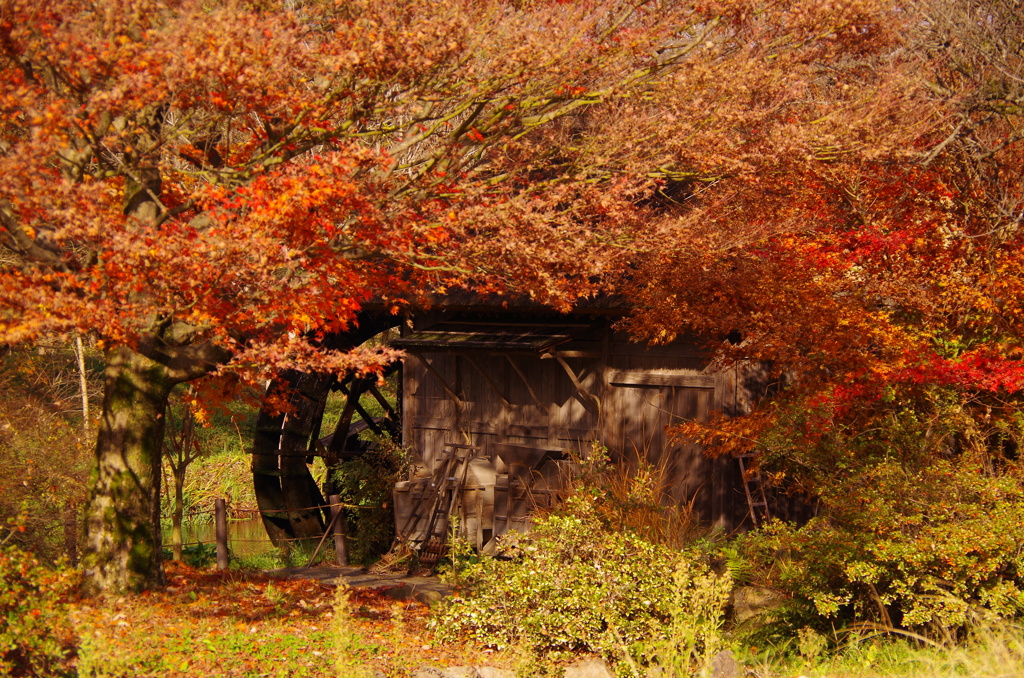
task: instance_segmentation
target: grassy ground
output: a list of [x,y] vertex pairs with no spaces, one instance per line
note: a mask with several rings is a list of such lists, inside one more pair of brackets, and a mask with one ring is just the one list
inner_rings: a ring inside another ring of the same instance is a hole
[[354,678],[377,669],[388,675],[407,675],[422,665],[447,666],[484,661],[492,665],[505,660],[484,653],[481,649],[434,645],[425,624],[430,610],[416,601],[397,601],[371,590],[339,591],[314,581],[273,579],[264,574],[239,572],[220,573],[169,563],[166,589],[139,596],[77,602],[72,607],[73,624],[78,636],[77,667],[80,676],[344,676]]
[[[359,678],[381,672],[386,676],[406,677],[419,666],[496,666],[516,670],[519,675],[561,675],[560,669],[543,665],[510,651],[500,653],[466,644],[437,644],[428,626],[430,609],[416,601],[395,601],[377,590],[341,590],[308,580],[275,580],[264,574],[249,572],[221,573],[170,563],[166,589],[139,596],[75,602],[71,606],[72,624],[77,636],[73,661],[79,676],[289,676]],[[1024,636],[1013,626],[980,628],[975,638],[951,650],[916,644],[906,639],[869,634],[846,636],[838,652],[826,651],[824,645],[809,637],[794,638],[781,646],[751,648],[734,639],[733,648],[743,667],[741,675],[757,678],[888,678],[897,677],[938,678],[969,676],[988,678],[1024,676]]]

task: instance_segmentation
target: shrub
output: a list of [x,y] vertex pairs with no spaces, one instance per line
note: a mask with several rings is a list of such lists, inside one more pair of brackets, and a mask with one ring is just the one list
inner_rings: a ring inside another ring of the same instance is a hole
[[41,565],[35,557],[15,547],[0,547],[0,674],[19,676],[52,676],[73,674],[68,663],[75,636],[66,607],[66,600],[76,585],[76,574],[65,568],[51,568]]
[[341,463],[333,473],[334,486],[343,503],[356,507],[345,509],[347,537],[350,561],[354,563],[369,564],[375,561],[392,546],[394,538],[394,515],[391,496],[394,485],[400,478],[407,462],[408,452],[386,439],[378,439],[376,447],[355,458]]
[[[217,547],[215,543],[199,543],[182,546],[182,562],[191,567],[202,569],[208,568],[216,563],[217,553]],[[163,556],[165,561],[171,560],[173,556],[171,549],[164,547]]]
[[816,499],[816,516],[803,526],[779,523],[744,538],[742,550],[751,560],[756,581],[789,593],[794,604],[780,613],[798,626],[813,624],[821,631],[856,620],[906,629],[936,637],[961,636],[972,617],[1017,617],[1024,602],[1024,475],[1018,456],[1024,439],[1024,417],[1015,398],[966,392],[955,386],[911,380],[905,383],[864,384],[858,389],[836,387],[810,396],[796,388],[766,408],[768,424],[750,434],[762,452],[762,473],[778,484]]
[[[450,577],[455,576],[460,587],[456,594],[442,602],[434,625],[443,640],[468,637],[488,646],[503,647],[514,645],[554,658],[580,652],[595,652],[610,656],[626,656],[629,661],[651,662],[668,656],[668,650],[685,654],[685,662],[699,661],[714,653],[722,612],[730,586],[727,578],[717,576],[701,564],[684,559],[679,552],[649,543],[630,533],[604,529],[593,507],[578,498],[569,498],[566,513],[540,518],[529,535],[510,533],[503,541],[501,557],[455,561]],[[669,636],[683,628],[688,629],[689,639]]]
[[22,514],[25,532],[19,532],[10,540],[47,562],[54,562],[63,556],[74,559],[77,554],[81,514],[85,501],[92,455],[88,444],[96,440],[83,431],[77,369],[71,347],[55,348],[40,345],[34,350],[4,350],[0,356],[0,510],[0,519]]
[[877,462],[835,478],[831,487],[822,489],[822,513],[802,527],[776,521],[761,532],[744,537],[746,552],[760,570],[767,584],[783,590],[812,607],[820,616],[836,620],[871,619],[886,625],[911,627],[940,636],[963,627],[978,611],[1005,618],[1017,616],[1024,607],[1024,488],[1017,477],[988,475],[984,469],[963,459],[946,459],[912,469],[894,460]]

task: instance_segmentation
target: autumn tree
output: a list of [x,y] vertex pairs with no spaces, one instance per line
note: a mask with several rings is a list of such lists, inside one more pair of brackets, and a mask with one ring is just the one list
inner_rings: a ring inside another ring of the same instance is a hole
[[225,368],[251,372],[296,367],[327,372],[374,371],[395,357],[387,351],[321,351],[321,337],[349,327],[370,297],[396,310],[411,296],[468,281],[483,290],[509,288],[564,306],[595,287],[595,274],[616,261],[616,229],[634,225],[612,219],[615,203],[630,204],[635,185],[609,183],[599,155],[580,154],[572,172],[556,167],[544,131],[578,111],[642,95],[703,43],[706,32],[726,19],[718,5],[692,7],[670,2],[390,2],[383,0],[282,3],[105,0],[101,2],[5,0],[0,4],[0,242],[9,254],[0,273],[0,340],[11,345],[51,334],[89,333],[106,351],[106,383],[87,518],[84,565],[88,590],[140,589],[160,581],[159,454],[168,394],[173,386]]
[[[374,371],[395,357],[390,351],[325,351],[325,337],[350,328],[368,299],[396,310],[416,295],[465,284],[479,291],[513,291],[561,308],[594,291],[627,292],[638,302],[634,333],[661,341],[687,330],[744,332],[753,357],[768,357],[774,344],[811,363],[823,348],[807,341],[829,335],[820,319],[875,331],[875,322],[844,307],[843,270],[815,276],[807,265],[840,259],[821,243],[789,248],[847,209],[843,192],[821,188],[851,168],[902,161],[917,152],[894,120],[914,120],[920,138],[941,114],[914,115],[920,94],[908,94],[898,43],[910,19],[903,8],[879,0],[833,3],[818,0],[701,2],[395,2],[206,3],[172,0],[37,3],[3,0],[1,8],[0,239],[13,258],[0,272],[0,338],[8,344],[73,331],[93,333],[107,350],[107,383],[87,525],[86,578],[91,590],[139,589],[159,580],[159,444],[170,387],[225,368],[251,372],[296,367],[316,372]],[[774,302],[820,321],[788,336],[781,314],[756,313],[774,287],[787,290]],[[870,338],[859,338],[865,356],[873,357]]]
[[[626,282],[637,311],[626,325],[638,335],[659,342],[688,332],[711,338],[719,358],[770,361],[807,393],[842,385],[877,394],[888,378],[957,382],[983,390],[1018,389],[1020,223],[1021,219],[1020,44],[1022,29],[1016,2],[959,3],[933,0],[893,5],[847,3],[826,22],[797,7],[770,9],[717,49],[750,51],[749,69],[721,73],[707,66],[708,90],[727,89],[732,103],[700,118],[689,101],[668,84],[662,100],[638,111],[685,123],[640,128],[657,140],[675,179],[674,200],[664,200],[650,211],[664,246],[652,246]],[[765,41],[756,34],[787,24],[808,31],[803,42]],[[729,333],[743,341],[722,342]]]

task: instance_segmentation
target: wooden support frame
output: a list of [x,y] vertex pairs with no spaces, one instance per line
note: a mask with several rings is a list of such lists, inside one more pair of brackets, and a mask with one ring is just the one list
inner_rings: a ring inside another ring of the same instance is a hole
[[567,375],[573,384],[585,406],[588,401],[594,406],[596,415],[599,421],[601,416],[602,406],[601,399],[596,395],[587,391],[576,373],[568,364],[560,353],[548,353],[541,355],[542,359],[547,359],[554,358]]
[[377,435],[383,435],[383,431],[370,414],[362,406],[359,400],[362,396],[370,387],[366,378],[353,381],[353,388],[349,391],[343,384],[340,389],[342,393],[346,395],[348,399],[352,404],[354,411],[359,414],[365,424],[369,428]]
[[512,356],[506,353],[504,356],[513,369],[522,380],[535,404],[539,407],[544,407],[544,403],[537,394],[526,375],[518,364],[513,360]]

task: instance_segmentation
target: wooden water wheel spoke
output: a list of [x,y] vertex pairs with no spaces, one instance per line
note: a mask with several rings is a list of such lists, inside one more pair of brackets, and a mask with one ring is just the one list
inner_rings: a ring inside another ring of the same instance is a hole
[[381,394],[376,385],[371,383],[368,387],[368,392],[373,395],[384,411],[385,415],[379,419],[379,426],[385,430],[388,436],[394,439],[398,439],[400,435],[400,418],[398,413],[388,400]]
[[[353,433],[352,417],[357,413],[359,389],[357,385],[352,388],[346,388],[344,381],[337,384],[336,389],[347,397],[337,426],[328,446],[328,452],[335,458],[342,456],[349,451],[350,445],[349,441]],[[354,385],[360,382],[361,378],[352,378],[351,381]]]
[[350,391],[346,389],[342,385],[342,392],[346,394],[353,407],[354,411],[358,414],[370,429],[377,435],[383,435],[383,430],[378,424],[376,419],[368,413],[359,401],[362,395],[371,389],[375,389],[372,383],[365,379],[361,379],[354,384],[354,388]]

